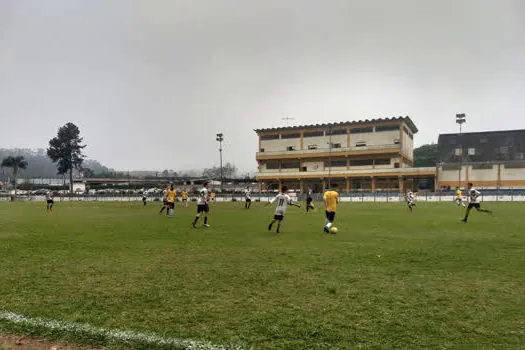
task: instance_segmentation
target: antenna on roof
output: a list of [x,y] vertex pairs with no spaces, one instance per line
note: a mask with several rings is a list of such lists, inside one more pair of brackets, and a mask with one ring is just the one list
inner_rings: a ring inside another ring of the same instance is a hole
[[289,127],[289,122],[294,120],[294,118],[290,117],[284,117],[280,119],[284,121],[285,121],[287,127],[288,125]]

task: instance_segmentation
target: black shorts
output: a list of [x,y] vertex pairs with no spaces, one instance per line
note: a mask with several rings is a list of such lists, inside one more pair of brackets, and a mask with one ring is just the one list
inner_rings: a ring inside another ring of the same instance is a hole
[[169,208],[173,209],[175,205],[175,203],[173,202],[167,202],[167,204],[166,204],[168,208]]
[[312,197],[308,197],[306,200],[307,204],[309,204],[313,201]]
[[142,200],[145,201],[147,200],[147,197],[143,197]]
[[54,201],[52,200],[47,200],[47,204],[54,204]]
[[187,201],[187,198],[183,198],[182,201],[185,202]]
[[335,217],[336,212],[330,212],[326,211],[325,214],[326,212],[326,217],[329,222],[333,222]]
[[207,213],[209,212],[209,208],[208,204],[199,204],[197,207],[197,213],[199,213],[203,212]]
[[274,216],[274,220],[277,220],[282,221],[284,219],[284,215],[279,215],[275,214]]
[[250,198],[246,198],[246,202],[251,202],[251,199]]
[[168,204],[167,200],[163,200],[163,203],[166,207]]
[[480,207],[480,203],[470,203],[469,202],[468,209],[477,208],[475,209],[480,209],[481,205]]

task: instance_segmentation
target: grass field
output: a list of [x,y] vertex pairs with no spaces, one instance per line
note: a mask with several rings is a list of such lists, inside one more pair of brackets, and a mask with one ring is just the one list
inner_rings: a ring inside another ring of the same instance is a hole
[[[138,203],[57,203],[53,215],[47,215],[43,203],[0,203],[0,309],[47,319],[87,323],[100,327],[150,332],[165,336],[206,341],[216,344],[234,344],[257,349],[441,348],[511,348],[525,345],[525,204],[493,203],[494,217],[474,212],[468,225],[458,222],[464,212],[452,204],[420,204],[411,214],[403,204],[341,204],[335,221],[340,233],[333,235],[323,234],[324,213],[320,210],[306,215],[303,208],[289,208],[280,235],[268,232],[266,228],[274,210],[257,203],[245,211],[240,203],[219,204],[211,210],[210,229],[190,227],[195,209],[193,202],[188,209],[177,207],[174,220],[157,214],[160,205],[153,203],[144,208]],[[71,331],[52,331],[37,326],[17,325],[0,320],[0,333],[32,333],[46,337],[67,339],[97,346],[149,348],[153,345],[108,343],[107,339]]]

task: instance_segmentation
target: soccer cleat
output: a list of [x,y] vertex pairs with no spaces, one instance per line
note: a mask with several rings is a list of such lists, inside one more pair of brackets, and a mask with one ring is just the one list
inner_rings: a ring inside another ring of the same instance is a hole
[[211,226],[208,224],[203,224],[203,226],[208,228]]
[[268,227],[268,231],[271,231],[273,225],[271,222]]
[[461,222],[467,223],[467,219],[465,218],[460,220],[463,221]]
[[196,224],[194,223],[192,223],[193,228],[196,228]]
[[327,226],[324,227],[324,232],[327,233],[329,233],[329,230]]
[[277,229],[276,234],[280,234],[280,230],[278,230]]

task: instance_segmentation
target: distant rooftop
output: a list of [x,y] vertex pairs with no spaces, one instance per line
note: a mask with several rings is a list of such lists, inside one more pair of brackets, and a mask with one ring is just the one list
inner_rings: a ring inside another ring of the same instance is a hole
[[376,124],[380,122],[403,121],[407,124],[408,128],[415,134],[419,131],[409,116],[401,117],[371,119],[352,121],[331,123],[290,126],[269,128],[259,129],[255,129],[256,133],[272,131],[281,131],[292,130],[305,129],[322,128],[337,127],[357,125],[368,124]]

